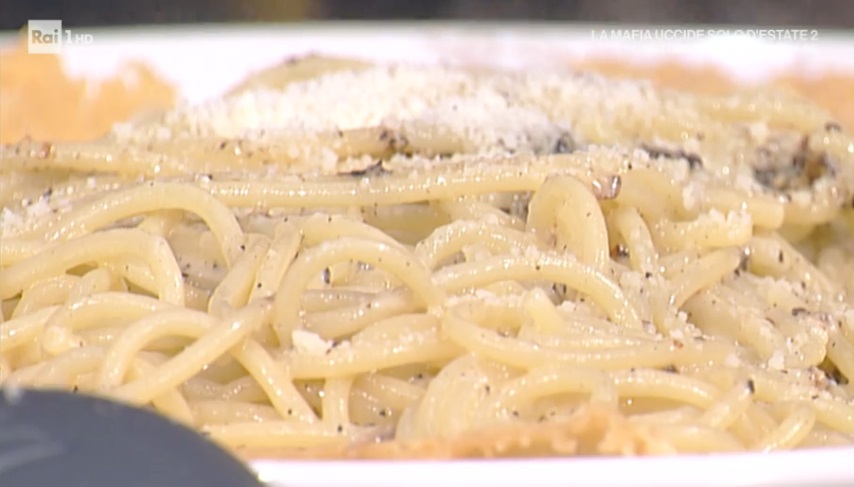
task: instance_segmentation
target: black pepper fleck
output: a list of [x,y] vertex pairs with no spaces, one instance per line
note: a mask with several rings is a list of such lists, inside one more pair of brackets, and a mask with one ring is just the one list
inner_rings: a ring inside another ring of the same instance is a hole
[[651,159],[665,158],[672,159],[683,159],[687,161],[690,170],[698,169],[703,167],[703,160],[699,155],[685,152],[683,149],[671,150],[663,148],[658,148],[646,145],[642,145],[641,148],[646,151]]
[[384,168],[381,160],[379,160],[371,165],[363,169],[355,170],[344,174],[354,177],[373,177],[382,176],[390,173]]
[[620,258],[618,257],[627,258],[631,255],[627,247],[621,244],[619,244],[612,248],[610,252],[612,258]]
[[825,131],[830,132],[840,132],[842,129],[839,123],[832,121],[826,123],[824,127]]
[[576,146],[575,142],[570,134],[566,133],[562,133],[554,145],[552,149],[552,154],[561,154],[570,153],[574,151]]

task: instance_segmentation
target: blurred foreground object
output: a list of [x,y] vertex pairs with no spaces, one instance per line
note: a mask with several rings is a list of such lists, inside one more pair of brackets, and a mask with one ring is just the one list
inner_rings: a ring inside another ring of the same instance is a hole
[[133,487],[201,486],[210,487],[262,487],[255,474],[245,465],[226,451],[189,428],[149,410],[82,393],[73,393],[52,389],[43,390],[9,387],[0,389],[0,429],[5,435],[0,445],[0,485],[7,487],[26,487],[45,486],[80,487],[114,486]]

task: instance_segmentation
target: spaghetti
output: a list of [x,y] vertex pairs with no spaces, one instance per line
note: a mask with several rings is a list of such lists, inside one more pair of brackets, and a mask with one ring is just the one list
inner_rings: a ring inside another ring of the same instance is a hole
[[58,387],[100,394],[155,409],[199,429],[246,456],[380,457],[611,454],[623,455],[784,449],[854,444],[854,141],[818,109],[798,100],[760,92],[718,99],[651,89],[649,85],[580,74],[503,74],[312,59],[309,70],[296,61],[262,73],[222,99],[116,127],[108,137],[90,144],[23,142],[2,148],[3,237],[0,243],[0,381],[7,386]]

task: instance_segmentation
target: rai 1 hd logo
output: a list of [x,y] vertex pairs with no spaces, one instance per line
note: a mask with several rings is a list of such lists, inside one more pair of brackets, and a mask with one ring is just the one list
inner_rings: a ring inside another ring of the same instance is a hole
[[93,43],[94,39],[93,34],[75,32],[69,29],[62,30],[62,20],[28,20],[28,35],[27,39],[28,51],[31,54],[58,54],[62,51],[63,46],[80,45],[88,45]]

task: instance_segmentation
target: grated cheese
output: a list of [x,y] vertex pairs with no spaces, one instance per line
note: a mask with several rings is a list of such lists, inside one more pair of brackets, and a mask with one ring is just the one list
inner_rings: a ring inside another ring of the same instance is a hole
[[767,367],[774,370],[783,370],[785,367],[784,355],[782,351],[776,350],[769,359],[767,363]]
[[333,342],[324,339],[315,333],[303,330],[294,330],[292,333],[292,341],[295,348],[298,352],[310,355],[322,356],[329,352],[333,346]]
[[20,214],[15,212],[8,208],[4,207],[0,213],[0,229],[2,229],[2,235],[7,237],[20,234],[24,231],[26,223],[25,219]]

